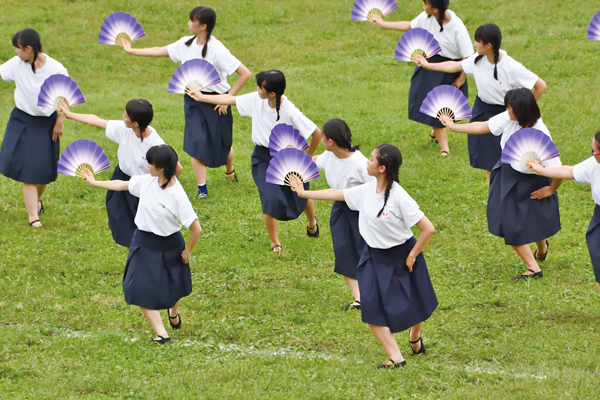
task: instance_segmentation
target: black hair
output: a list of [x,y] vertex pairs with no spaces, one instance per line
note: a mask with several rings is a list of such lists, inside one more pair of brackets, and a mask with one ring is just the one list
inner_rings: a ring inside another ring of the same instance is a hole
[[166,144],[163,144],[154,146],[149,149],[146,154],[146,158],[147,162],[157,168],[162,168],[166,182],[161,186],[162,190],[166,188],[172,178],[176,173],[178,158],[177,154],[173,148]]
[[42,52],[42,46],[40,38],[38,33],[33,29],[29,28],[25,28],[14,35],[12,39],[12,43],[15,48],[24,48],[28,46],[32,47],[34,54],[33,61],[31,64],[32,71],[35,73],[36,71],[35,66],[35,62],[37,59],[39,53]]
[[141,141],[143,141],[143,133],[151,122],[153,118],[153,109],[151,104],[147,100],[143,99],[133,99],[128,102],[125,109],[128,116],[131,121],[138,123],[140,131],[141,137]]
[[510,106],[518,122],[521,127],[533,127],[541,117],[541,113],[535,97],[530,89],[522,88],[516,88],[508,91],[505,96],[504,101],[507,108]]
[[[501,46],[502,38],[501,32],[498,26],[494,24],[485,24],[478,27],[475,33],[474,37],[476,41],[480,41],[484,44],[491,44],[494,52],[494,78],[498,81],[497,72],[497,64],[499,60],[499,51]],[[475,58],[474,63],[478,63],[478,62],[484,55],[479,55]]]
[[[449,0],[422,0],[425,1],[423,2],[428,1],[432,8],[434,8],[438,9],[438,16],[437,20],[440,26],[440,31],[441,33],[444,29],[443,30],[443,25],[445,18],[445,13],[449,6]],[[430,17],[432,16],[427,16]]]
[[[189,17],[190,21],[197,21],[201,24],[206,24],[207,28],[206,39],[202,51],[202,58],[206,57],[208,41],[209,41],[213,30],[216,24],[216,14],[214,10],[209,7],[200,6],[193,9],[190,13]],[[194,35],[192,38],[185,42],[185,46],[190,46],[196,38]]]
[[277,122],[280,118],[279,109],[280,111],[281,97],[285,91],[286,83],[285,76],[281,71],[277,70],[260,71],[256,76],[256,80],[257,86],[261,87],[268,93],[274,92],[276,95],[276,100]]
[[382,213],[386,205],[392,186],[394,182],[399,182],[399,169],[402,164],[402,156],[398,148],[390,144],[382,144],[376,147],[379,152],[380,153],[376,156],[379,166],[387,167],[385,172],[387,184],[384,197],[384,202],[383,206],[377,215],[378,218]]
[[324,123],[322,129],[322,133],[325,137],[325,138],[333,140],[336,144],[338,146],[353,152],[359,149],[360,145],[352,146],[351,142],[351,138],[352,134],[346,122],[340,119],[334,118]]
[[600,131],[599,131],[595,134],[594,138],[596,141],[597,142],[600,144]]

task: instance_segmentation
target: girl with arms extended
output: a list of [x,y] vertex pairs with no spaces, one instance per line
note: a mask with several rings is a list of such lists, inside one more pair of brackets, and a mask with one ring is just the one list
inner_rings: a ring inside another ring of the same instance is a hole
[[[250,72],[212,33],[216,23],[216,13],[210,7],[195,7],[190,14],[188,27],[193,36],[184,37],[168,46],[143,49],[133,49],[128,41],[122,41],[121,46],[127,53],[142,56],[168,56],[175,62],[183,63],[192,59],[203,59],[211,63],[219,73],[222,82],[207,88],[202,92],[208,95],[215,95],[227,93],[234,95],[240,91],[251,76]],[[226,165],[225,171],[227,179],[237,182],[237,175],[233,164],[234,154],[232,147],[232,128],[233,120],[229,106],[214,106],[193,101],[189,96],[184,95],[185,128],[184,135],[184,150],[190,157],[198,187],[198,198],[205,198],[208,194],[206,183],[207,177],[207,168],[214,168]],[[239,77],[232,88],[227,81],[227,77],[235,72]]]
[[[326,150],[323,154],[312,157],[319,169],[325,171],[328,184],[332,189],[346,189],[376,180],[366,172],[367,158],[358,150],[359,146],[352,146],[351,141],[352,137],[349,127],[342,119],[331,119],[324,124],[322,130],[322,141]],[[341,309],[345,311],[352,309],[360,309],[360,293],[357,278],[357,267],[365,245],[358,228],[358,212],[349,209],[344,201],[335,201],[332,206],[330,218],[330,227],[335,257],[335,272],[343,276],[354,297],[355,301]]]
[[41,87],[47,78],[56,74],[69,75],[61,63],[42,52],[42,45],[39,35],[34,29],[26,28],[14,35],[12,42],[17,55],[0,66],[0,75],[4,81],[14,81],[16,85],[14,97],[16,105],[10,115],[0,152],[0,174],[22,183],[23,196],[30,227],[43,227],[38,216],[45,211],[41,199],[48,183],[56,181],[57,175],[57,165],[60,153],[60,137],[63,131],[64,115],[58,115],[54,109],[37,107],[37,102]]
[[[107,138],[119,144],[118,153],[119,163],[116,167],[111,180],[129,181],[132,176],[148,174],[148,165],[145,155],[151,147],[165,143],[153,127],[149,126],[153,118],[153,107],[147,100],[141,99],[129,100],[126,105],[122,121],[110,120],[104,120],[92,114],[79,114],[71,112],[65,103],[61,103],[61,110],[67,118],[90,125],[105,129]],[[131,239],[136,227],[134,221],[137,210],[139,199],[126,191],[108,191],[106,197],[106,206],[108,217],[108,224],[115,242],[120,245],[129,248],[131,244]],[[176,176],[180,175],[183,169],[178,161]]]
[[[467,29],[458,16],[452,11],[448,9],[450,0],[423,0],[423,12],[411,21],[386,22],[378,15],[369,21],[381,28],[403,31],[407,31],[413,28],[421,28],[426,30],[434,36],[441,48],[441,52],[428,59],[430,63],[435,63],[452,60],[461,60],[473,54],[473,49]],[[461,90],[468,99],[468,87],[463,74],[458,72],[450,73],[426,70],[417,65],[411,80],[408,103],[409,119],[433,127],[429,140],[433,142],[438,141],[440,145],[442,156],[447,156],[449,152],[448,140],[444,126],[437,120],[420,112],[419,110],[424,99],[433,88],[443,84],[452,84]]]
[[[562,179],[550,179],[530,174],[517,171],[511,165],[501,164],[499,158],[491,173],[487,212],[488,229],[492,234],[504,238],[505,244],[511,245],[527,266],[527,271],[513,278],[514,280],[543,277],[543,274],[537,262],[546,260],[548,250],[548,239],[561,229],[559,215],[557,190],[562,183]],[[542,121],[539,108],[531,90],[524,88],[509,90],[505,96],[506,111],[492,118],[488,121],[457,125],[449,118],[443,116],[441,119],[451,131],[482,135],[489,132],[502,138],[500,144],[502,150],[511,135],[522,128],[534,128],[550,136],[550,132]],[[547,161],[552,165],[561,165],[558,157]],[[536,242],[537,250],[532,255],[529,244]]]
[[574,166],[561,166],[545,168],[536,163],[532,163],[527,166],[539,175],[555,179],[573,179],[581,183],[587,183],[591,184],[592,198],[596,204],[593,215],[588,227],[586,234],[586,240],[597,284],[600,291],[600,131],[595,134],[591,144],[591,157],[584,161]]
[[[170,325],[175,329],[181,328],[181,318],[178,312],[180,299],[190,294],[192,289],[190,268],[188,262],[189,257],[201,234],[201,229],[198,219],[185,192],[175,176],[178,162],[176,153],[170,146],[162,144],[149,149],[146,155],[150,175],[134,176],[129,180],[96,181],[90,173],[83,177],[91,186],[114,191],[128,191],[140,199],[135,221],[137,228],[133,235],[122,283],[126,303],[139,306],[158,336],[152,341],[163,344],[170,341],[161,319],[159,310],[167,308]],[[180,231],[182,224],[192,230],[186,247]]]
[[313,156],[321,138],[321,130],[311,121],[283,95],[286,85],[286,81],[282,72],[277,70],[261,71],[255,76],[259,91],[240,96],[222,95],[207,95],[195,90],[188,92],[189,96],[198,101],[223,105],[236,105],[241,116],[250,116],[252,120],[252,141],[256,144],[251,160],[253,178],[258,188],[261,201],[264,222],[271,241],[272,252],[281,253],[282,247],[278,238],[278,231],[279,221],[295,220],[304,210],[307,217],[307,235],[316,238],[319,234],[313,201],[300,198],[287,187],[266,183],[266,172],[271,156],[268,148],[271,131],[277,124],[290,124],[300,131],[301,135],[306,138],[311,137],[310,146],[306,153]]
[[[475,33],[475,47],[477,52],[464,60],[433,63],[421,56],[417,56],[417,64],[426,69],[448,73],[455,73],[463,71],[469,76],[474,76],[478,91],[478,95],[473,106],[471,122],[482,121],[487,121],[494,116],[506,111],[504,104],[504,96],[508,90],[524,87],[533,89],[534,98],[538,101],[546,88],[545,82],[507,54],[506,51],[500,49],[502,38],[501,32],[496,24],[487,24],[479,27]],[[468,135],[468,142],[469,156],[471,167],[486,170],[486,178],[489,183],[492,168],[500,157],[500,137],[488,133],[481,135]]]
[[[361,295],[362,321],[368,325],[389,356],[389,360],[380,364],[377,368],[394,368],[406,364],[393,334],[410,328],[409,339],[413,354],[426,353],[421,336],[422,323],[431,316],[438,304],[422,251],[435,231],[433,226],[418,205],[398,183],[398,175],[402,160],[400,152],[394,145],[382,144],[373,151],[367,165],[368,175],[375,177],[375,181],[343,190],[333,189],[306,191],[301,182],[296,181],[294,187],[299,196],[319,200],[345,201],[349,208],[359,212],[359,231],[366,243],[358,267],[357,274]],[[413,236],[410,228],[416,224],[421,232],[417,241]]]

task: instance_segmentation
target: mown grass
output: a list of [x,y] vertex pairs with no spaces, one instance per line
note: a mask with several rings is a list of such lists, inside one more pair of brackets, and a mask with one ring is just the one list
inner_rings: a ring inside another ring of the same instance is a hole
[[[487,231],[485,215],[487,188],[482,172],[469,167],[465,136],[450,133],[451,157],[439,159],[439,148],[427,143],[427,128],[407,120],[406,105],[412,66],[392,60],[399,33],[348,20],[352,1],[314,0],[277,2],[262,0],[220,1],[210,3],[219,16],[215,34],[253,73],[270,68],[283,69],[288,81],[287,96],[318,125],[333,117],[346,119],[366,155],[380,142],[395,143],[405,156],[400,180],[438,229],[425,252],[440,305],[422,331],[428,355],[411,358],[405,333],[397,336],[409,366],[397,371],[377,371],[374,366],[385,359],[385,353],[357,314],[337,311],[352,299],[341,278],[333,273],[333,253],[327,224],[330,204],[316,204],[322,238],[306,238],[303,218],[281,224],[282,257],[271,256],[260,213],[260,202],[250,174],[250,121],[234,113],[234,141],[240,185],[228,184],[221,169],[209,170],[209,199],[194,204],[204,231],[191,259],[194,292],[182,302],[183,329],[172,333],[173,344],[158,347],[147,343],[153,333],[137,308],[124,304],[120,282],[127,251],[113,243],[106,222],[103,192],[64,175],[47,188],[43,230],[28,229],[19,183],[0,178],[0,336],[0,398],[279,398],[595,398],[598,389],[599,298],[583,236],[594,206],[588,187],[567,181],[559,191],[563,229],[552,240],[542,280],[514,283],[509,279],[524,269],[515,253]],[[76,111],[119,120],[127,99],[146,98],[155,106],[154,128],[178,151],[186,168],[180,180],[191,196],[195,191],[193,174],[182,148],[182,96],[166,94],[166,85],[177,65],[166,59],[134,58],[114,47],[96,45],[101,21],[112,11],[125,10],[138,17],[147,34],[136,47],[163,46],[187,34],[187,14],[194,5],[181,1],[4,1],[0,13],[0,62],[15,55],[9,40],[15,32],[29,25],[41,33],[45,52],[64,63],[88,100]],[[549,87],[541,100],[542,115],[562,153],[563,162],[571,165],[587,157],[591,136],[598,130],[596,88],[600,86],[598,43],[585,40],[587,25],[598,6],[582,1],[462,0],[451,4],[472,35],[479,24],[496,22],[504,33],[503,48],[546,81]],[[80,138],[91,138],[101,145],[115,164],[117,147],[97,129],[68,121],[60,147]],[[0,83],[0,126],[5,126],[13,105],[13,84]],[[421,11],[421,1],[404,1],[389,19],[410,19]],[[310,186],[328,187],[323,177]],[[243,92],[256,90],[251,80]],[[471,81],[471,102],[477,93]]]

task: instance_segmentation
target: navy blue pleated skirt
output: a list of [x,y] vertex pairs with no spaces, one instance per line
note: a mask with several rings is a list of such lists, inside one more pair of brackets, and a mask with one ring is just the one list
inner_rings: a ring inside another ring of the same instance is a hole
[[[500,159],[501,153],[501,136],[496,136],[490,133],[479,135],[468,134],[468,145],[470,165],[475,168],[491,171],[496,163]],[[506,107],[503,105],[494,105],[485,103],[477,96],[473,106],[471,122],[483,121],[487,121],[491,118],[505,111]]]
[[[258,189],[262,207],[263,214],[268,214],[280,221],[286,221],[296,219],[303,212],[306,207],[308,200],[301,198],[288,186],[283,186],[266,183],[266,170],[271,159],[269,149],[262,146],[256,145],[253,153],[251,157],[252,175]],[[309,188],[309,184],[305,182],[304,186],[307,191]]]
[[7,126],[0,151],[0,174],[19,182],[30,184],[47,184],[55,181],[57,177],[57,164],[60,154],[60,140],[52,141],[52,133],[57,117],[57,112],[48,117],[32,116],[14,107],[11,113]]
[[[454,73],[447,73],[423,69],[422,67],[416,65],[411,81],[411,86],[409,91],[408,110],[409,119],[436,128],[442,128],[445,126],[439,120],[422,113],[419,110],[428,93],[434,88],[443,84],[451,85],[460,75],[460,72]],[[430,62],[435,63],[452,60],[437,54],[427,60]],[[468,99],[468,85],[466,80],[464,84],[460,89]]]
[[[232,133],[233,119],[230,106],[226,115],[219,115],[218,111],[214,111],[215,105],[197,101],[187,95],[184,95],[184,105],[185,125],[183,149],[188,155],[201,161],[209,168],[214,168],[226,165],[229,152],[232,145]],[[203,92],[203,94],[218,94],[216,93],[208,93]]]
[[358,225],[359,213],[350,209],[344,201],[335,201],[332,206],[330,218],[330,227],[335,258],[335,263],[334,272],[353,279],[357,279],[357,271],[358,263],[365,247],[366,243],[360,234]]
[[362,321],[370,325],[387,326],[393,333],[403,331],[429,318],[438,305],[438,301],[433,288],[423,254],[419,254],[410,273],[405,263],[407,257],[417,240],[413,237],[403,244],[389,249],[375,249],[366,245],[359,263],[358,272],[358,280],[361,298]]
[[185,247],[185,243],[181,233],[177,232],[167,237],[158,236],[148,232],[136,230],[133,235],[130,249],[124,273],[122,284],[126,303],[153,310],[167,309],[173,307],[177,301],[191,293],[192,287],[190,267],[181,260],[181,253]]
[[[133,234],[137,228],[134,222],[139,202],[139,198],[130,194],[129,191],[112,191],[108,190],[106,196],[106,207],[108,218],[108,224],[115,242],[119,245],[130,248]],[[129,181],[131,177],[123,172],[117,164],[110,180],[118,180]]]
[[530,198],[532,192],[546,186],[550,186],[552,181],[550,178],[517,172],[509,164],[500,164],[499,159],[497,165],[492,169],[487,209],[488,230],[494,235],[504,238],[506,245],[518,246],[544,240],[554,235],[561,229],[558,197],[556,193],[546,198],[539,200]]
[[586,241],[592,264],[596,280],[596,282],[600,283],[600,205],[595,205],[594,213],[591,220],[586,233]]

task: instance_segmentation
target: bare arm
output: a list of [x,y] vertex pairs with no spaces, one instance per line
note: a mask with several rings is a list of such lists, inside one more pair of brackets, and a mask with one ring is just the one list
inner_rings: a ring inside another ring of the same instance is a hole
[[547,87],[546,83],[540,78],[538,77],[533,89],[533,93],[536,100],[537,102],[541,96],[543,94]]
[[[309,149],[307,149],[307,153],[308,155],[312,156],[316,150],[321,140],[322,135],[321,130],[317,127],[311,136],[311,139]],[[313,159],[313,162],[316,162],[315,159]]]
[[336,189],[329,189],[310,191],[306,191],[303,186],[302,182],[298,179],[292,181],[292,190],[295,190],[299,197],[318,200],[345,201],[344,194],[343,195],[344,190]]
[[[240,91],[251,77],[251,73],[249,69],[242,64],[241,64],[235,72],[238,74],[238,78],[235,84],[230,90],[228,94],[234,96]],[[216,105],[214,109],[219,112],[219,115],[223,115],[227,114],[228,105]]]
[[221,105],[236,105],[236,97],[229,94],[212,95],[208,95],[202,94],[200,90],[196,89],[191,89],[189,87],[186,93],[188,95],[197,101],[214,104]]
[[573,166],[561,166],[545,168],[537,163],[527,163],[527,167],[538,175],[545,176],[550,178],[561,179],[574,179]]
[[374,16],[369,22],[383,29],[388,29],[402,31],[407,31],[411,29],[411,25],[410,21],[384,22],[381,16]]
[[80,114],[74,113],[67,109],[63,111],[67,118],[80,122],[103,129],[106,129],[108,121],[100,118],[98,116],[91,114]]
[[179,177],[183,171],[183,166],[179,163],[181,162],[177,162],[176,171],[176,177],[179,178]]
[[412,268],[415,262],[416,258],[423,250],[427,244],[432,235],[435,233],[435,229],[433,225],[427,217],[423,216],[416,225],[421,231],[418,238],[416,243],[408,255],[406,260],[406,264],[410,272],[412,272]]
[[63,114],[59,114],[53,128],[52,140],[55,141],[62,136],[64,125],[65,115]]
[[481,134],[490,133],[489,125],[488,121],[473,122],[466,124],[455,124],[450,118],[442,115],[439,119],[448,129],[454,132],[458,132],[470,134]]
[[93,175],[88,171],[82,174],[83,181],[87,182],[90,186],[108,190],[117,191],[127,191],[129,188],[129,181],[116,180],[104,181],[96,181]]
[[202,231],[201,227],[197,218],[190,226],[191,231],[189,239],[186,248],[182,251],[181,256],[183,262],[187,264],[192,251],[198,241]]
[[437,63],[430,63],[424,56],[420,55],[415,56],[415,60],[416,64],[427,70],[440,71],[440,72],[451,73],[462,72],[462,61],[448,61]]
[[141,49],[135,49],[131,47],[131,43],[125,39],[121,39],[120,43],[119,43],[122,49],[129,54],[140,56],[165,57],[164,56],[169,56],[167,46],[161,47],[156,47]]

